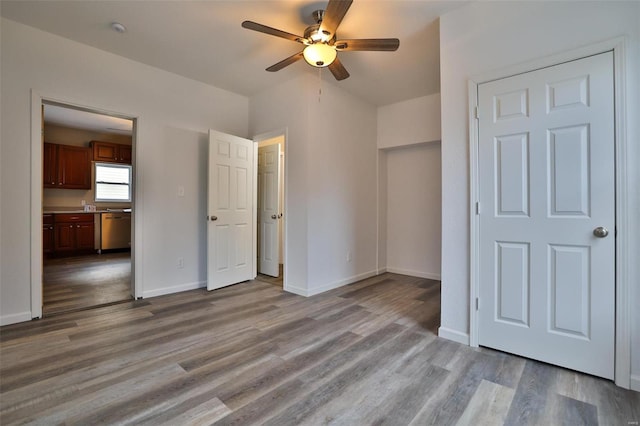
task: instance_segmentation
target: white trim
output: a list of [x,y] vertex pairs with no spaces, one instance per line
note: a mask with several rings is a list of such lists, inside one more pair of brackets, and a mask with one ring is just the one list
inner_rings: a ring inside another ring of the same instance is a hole
[[205,281],[197,281],[199,282],[184,283],[179,285],[168,287],[164,287],[159,289],[144,291],[143,296],[144,298],[155,297],[170,294],[193,290],[202,288],[206,288],[207,282]]
[[70,100],[62,96],[42,92],[31,88],[31,179],[30,186],[31,190],[30,209],[30,276],[31,308],[30,319],[42,317],[42,275],[43,271],[42,242],[42,217],[43,197],[42,157],[43,153],[42,138],[42,126],[41,107],[44,102],[59,104],[101,114],[133,120],[134,124],[132,137],[133,143],[132,162],[136,175],[133,182],[135,191],[134,203],[132,203],[132,212],[134,219],[134,237],[132,243],[132,267],[135,273],[132,275],[135,297],[142,293],[142,253],[141,246],[142,236],[141,203],[135,201],[140,199],[141,190],[136,183],[141,182],[136,161],[139,147],[137,145],[140,116],[112,110],[108,108],[97,106],[87,106],[94,102]]
[[627,168],[627,147],[629,142],[626,136],[627,118],[625,92],[626,86],[626,65],[625,37],[619,37],[603,42],[524,63],[472,77],[468,82],[469,104],[470,194],[470,297],[469,301],[470,311],[470,341],[473,346],[478,345],[478,321],[473,302],[478,293],[478,262],[477,251],[478,233],[477,218],[474,210],[477,199],[478,184],[477,175],[477,128],[473,111],[477,103],[477,86],[482,83],[503,78],[610,51],[614,53],[615,132],[616,162],[616,226],[617,230],[616,243],[616,303],[615,380],[616,385],[629,389],[631,378],[631,281],[629,277],[630,258],[629,251],[628,177]]
[[42,219],[43,173],[41,165],[43,156],[42,135],[42,102],[45,97],[32,89],[31,94],[31,160],[30,164],[31,170],[31,198],[30,203],[31,227],[30,276],[31,304],[31,318],[42,318],[43,291],[42,286],[43,262],[42,231]]
[[[256,168],[255,172],[256,180],[256,198],[257,196],[257,149],[260,142],[278,137],[283,137],[284,141],[282,148],[281,154],[284,154],[285,161],[282,171],[284,173],[283,198],[283,203],[284,209],[282,221],[283,236],[282,237],[283,245],[282,249],[283,253],[283,290],[302,295],[297,287],[293,286],[293,290],[289,290],[290,286],[287,285],[288,267],[289,263],[288,258],[288,222],[288,215],[290,210],[287,203],[288,197],[288,185],[287,181],[289,175],[287,171],[289,162],[286,154],[288,143],[288,127],[259,134],[254,136],[253,140],[255,144],[256,154]],[[256,251],[253,256],[257,265],[257,233],[255,243]],[[257,199],[256,201],[256,209],[257,207]],[[257,217],[257,213],[253,217]],[[256,267],[256,275],[257,273],[257,266]]]
[[625,39],[621,37],[613,47],[614,55],[614,86],[615,118],[616,180],[616,278],[616,304],[615,371],[614,375],[616,385],[626,388],[631,387],[631,341],[632,311],[631,302],[632,298],[631,283],[629,276],[629,270],[633,257],[629,253],[629,220],[628,163],[627,146],[629,142],[626,136],[627,125],[625,63],[626,56],[625,47]]
[[477,83],[473,81],[468,81],[468,93],[469,105],[468,109],[469,131],[469,150],[470,162],[469,185],[470,191],[469,210],[470,236],[469,240],[470,274],[469,324],[469,338],[470,346],[474,347],[478,347],[478,313],[475,308],[476,304],[474,302],[478,296],[479,282],[479,262],[476,261],[479,251],[479,216],[476,210],[476,204],[479,200],[478,191],[478,121],[476,117],[476,110],[478,102],[477,93]]
[[404,148],[410,148],[422,146],[427,146],[437,144],[441,144],[441,139],[436,139],[432,140],[408,143],[401,145],[386,147],[377,148],[378,150],[386,152],[401,150]]
[[32,317],[31,311],[26,311],[21,313],[11,314],[0,317],[0,326],[3,326],[21,322],[30,321]]
[[313,296],[333,289],[337,288],[360,281],[364,279],[379,275],[375,270],[352,276],[348,278],[336,281],[332,283],[316,288],[309,290],[305,288],[293,286],[284,286],[284,290],[295,294],[307,297]]
[[416,277],[441,281],[441,275],[439,274],[427,272],[423,272],[388,266],[386,269],[386,272]]
[[640,392],[640,375],[631,375],[630,380],[630,389],[635,391]]
[[139,299],[143,297],[143,254],[142,246],[143,236],[143,204],[142,200],[143,188],[142,167],[139,166],[138,158],[141,158],[142,146],[138,142],[138,134],[141,124],[142,118],[138,116],[133,120],[132,139],[132,163],[134,167],[133,186],[134,184],[134,195],[132,203],[133,222],[132,237],[132,249],[131,253],[132,259],[132,270],[133,282],[131,283],[133,295],[135,299]]
[[252,216],[254,220],[252,222],[252,250],[251,254],[252,262],[252,280],[257,277],[258,269],[258,261],[257,257],[258,251],[258,238],[257,234],[258,230],[257,226],[258,210],[257,212],[258,202],[258,153],[259,143],[254,140],[253,143],[253,155],[252,159],[253,163],[253,197]]
[[438,336],[442,338],[460,343],[464,345],[469,345],[469,335],[455,330],[444,327],[438,327]]
[[287,284],[283,285],[283,290],[294,294],[306,297],[310,296],[307,293],[307,289],[302,287],[299,287],[291,285],[285,285]]
[[376,151],[376,248],[375,252],[376,256],[376,264],[375,268],[377,273],[379,274],[380,268],[380,212],[381,208],[380,203],[380,160],[380,151],[378,148]]

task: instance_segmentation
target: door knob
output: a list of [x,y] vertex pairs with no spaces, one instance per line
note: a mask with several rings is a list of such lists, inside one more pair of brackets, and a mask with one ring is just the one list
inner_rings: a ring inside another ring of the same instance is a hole
[[212,221],[216,221],[218,219],[217,216],[211,216],[210,219]]
[[278,216],[278,219],[282,218],[283,214],[281,213],[279,214],[278,214],[277,218]]
[[271,214],[271,219],[277,219],[278,218],[277,215],[273,214],[272,216]]
[[599,238],[603,238],[607,236],[609,232],[605,227],[598,227],[593,230],[594,237],[595,236]]

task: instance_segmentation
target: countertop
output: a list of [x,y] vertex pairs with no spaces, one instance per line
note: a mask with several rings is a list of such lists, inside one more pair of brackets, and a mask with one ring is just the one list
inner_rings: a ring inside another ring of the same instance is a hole
[[95,211],[84,211],[84,209],[69,208],[59,207],[53,207],[49,208],[43,208],[43,214],[90,214],[113,213],[131,213],[131,208],[108,208],[110,209],[102,208],[98,209]]

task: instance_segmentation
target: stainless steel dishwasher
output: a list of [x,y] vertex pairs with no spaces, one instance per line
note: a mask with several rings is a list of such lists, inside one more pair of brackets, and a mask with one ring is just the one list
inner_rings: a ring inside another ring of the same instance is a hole
[[101,213],[101,241],[100,250],[119,249],[130,248],[131,234],[131,213],[123,212],[111,212],[107,213]]

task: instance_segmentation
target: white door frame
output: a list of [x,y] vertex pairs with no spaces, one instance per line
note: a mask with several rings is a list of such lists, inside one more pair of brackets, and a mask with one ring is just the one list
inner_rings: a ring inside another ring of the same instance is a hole
[[470,192],[469,207],[470,229],[470,262],[469,337],[471,346],[478,347],[478,315],[476,301],[479,295],[479,220],[477,208],[479,190],[478,171],[478,123],[476,117],[477,96],[479,84],[543,68],[609,51],[614,52],[614,82],[615,160],[616,224],[615,249],[616,253],[615,274],[616,279],[615,310],[615,384],[624,388],[630,388],[631,365],[631,284],[629,278],[630,259],[629,252],[629,230],[627,155],[625,83],[625,41],[624,36],[596,44],[484,74],[472,77],[468,82],[468,100],[470,175]]
[[139,166],[136,168],[136,159],[142,153],[137,142],[140,117],[135,114],[115,111],[95,105],[91,102],[73,100],[60,96],[31,89],[31,194],[30,221],[31,225],[30,240],[30,278],[31,300],[31,319],[41,318],[43,301],[42,286],[43,262],[42,234],[43,180],[42,159],[43,159],[41,107],[43,102],[54,103],[111,116],[133,120],[132,147],[132,162],[134,170],[133,181],[134,195],[132,205],[133,225],[132,242],[132,277],[135,299],[142,298],[142,252],[141,248],[142,234],[141,220],[142,216],[142,205],[140,201],[142,192]]
[[[288,128],[285,127],[280,129],[256,135],[253,138],[257,150],[259,142],[278,137],[282,137],[284,141],[281,153],[285,153],[284,155],[285,161],[281,171],[284,175],[283,194],[280,194],[283,198],[284,211],[282,227],[283,237],[282,239],[283,243],[283,290],[289,292],[287,280],[288,272],[287,274],[289,264],[287,256],[288,256],[288,223],[287,216],[289,213],[287,201],[288,185],[288,158],[286,154],[288,143]],[[254,196],[256,205],[257,207],[257,187]],[[256,160],[255,170],[255,174],[257,178],[257,162]],[[257,238],[254,244],[256,251],[257,249]],[[256,257],[257,250],[254,255],[254,259]]]

